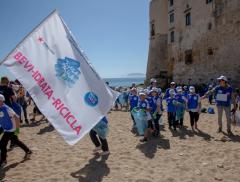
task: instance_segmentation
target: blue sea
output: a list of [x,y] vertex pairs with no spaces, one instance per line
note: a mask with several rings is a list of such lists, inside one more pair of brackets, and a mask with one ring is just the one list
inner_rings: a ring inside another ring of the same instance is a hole
[[139,84],[143,84],[145,80],[145,78],[143,77],[141,78],[104,78],[105,82],[109,82],[109,86],[114,87],[130,87],[132,84],[133,83],[137,84],[135,85]]

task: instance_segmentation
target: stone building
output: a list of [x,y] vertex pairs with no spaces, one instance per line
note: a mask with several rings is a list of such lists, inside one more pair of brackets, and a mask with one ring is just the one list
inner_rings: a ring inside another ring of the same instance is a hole
[[150,40],[147,71],[147,80],[153,77],[157,78],[163,87],[173,80],[180,84],[198,84],[204,82],[209,83],[211,79],[215,79],[221,75],[226,75],[234,86],[240,86],[240,0],[152,0],[150,3]]

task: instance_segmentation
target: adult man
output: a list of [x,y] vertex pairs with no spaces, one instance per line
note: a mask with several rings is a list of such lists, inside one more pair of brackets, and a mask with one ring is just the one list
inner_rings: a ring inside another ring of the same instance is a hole
[[233,91],[232,87],[228,84],[228,80],[227,77],[222,75],[218,78],[217,79],[219,83],[219,85],[218,85],[211,90],[206,93],[203,97],[204,98],[211,94],[215,94],[216,98],[217,107],[218,113],[218,123],[219,127],[218,131],[219,133],[222,132],[222,118],[223,112],[224,110],[226,115],[227,121],[227,129],[228,135],[232,136],[233,134],[231,130],[231,106],[232,102],[235,106],[235,100],[232,93]]

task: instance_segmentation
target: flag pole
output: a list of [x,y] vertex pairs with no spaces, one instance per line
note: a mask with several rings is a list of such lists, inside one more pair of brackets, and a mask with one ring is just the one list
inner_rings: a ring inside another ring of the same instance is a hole
[[0,66],[5,62],[13,51],[18,48],[18,46],[22,43],[31,35],[38,30],[41,25],[54,14],[58,13],[58,12],[56,9],[54,10],[46,17],[29,33],[21,40],[23,41],[21,41],[16,45],[14,49],[12,49],[12,52],[11,50],[4,59],[0,61]]

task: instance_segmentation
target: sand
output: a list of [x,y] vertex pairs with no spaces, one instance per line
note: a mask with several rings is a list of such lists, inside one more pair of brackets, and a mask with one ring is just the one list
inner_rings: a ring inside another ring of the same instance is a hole
[[[198,128],[202,131],[194,134],[190,131],[188,113],[186,113],[184,123],[186,127],[176,132],[172,132],[168,129],[166,117],[166,113],[164,113],[164,130],[161,131],[162,137],[157,139],[153,139],[143,144],[139,142],[140,137],[134,135],[131,131],[132,122],[128,112],[120,111],[112,111],[108,116],[110,127],[110,131],[108,139],[111,153],[108,157],[103,158],[92,155],[92,151],[94,147],[90,140],[89,136],[84,137],[79,143],[72,147],[65,143],[61,136],[47,123],[43,122],[22,128],[20,137],[34,152],[30,160],[22,161],[24,154],[22,150],[16,148],[8,153],[8,164],[0,173],[0,181],[19,182],[37,181],[56,182],[61,181],[74,182],[78,181],[83,182],[100,182],[98,181],[110,182],[114,181],[121,182],[189,182],[195,181],[198,182],[218,181],[235,182],[240,182],[240,128],[234,127],[233,131],[236,136],[230,138],[222,134],[217,134],[217,115],[201,114]],[[224,122],[224,131],[226,131],[226,122]]]

